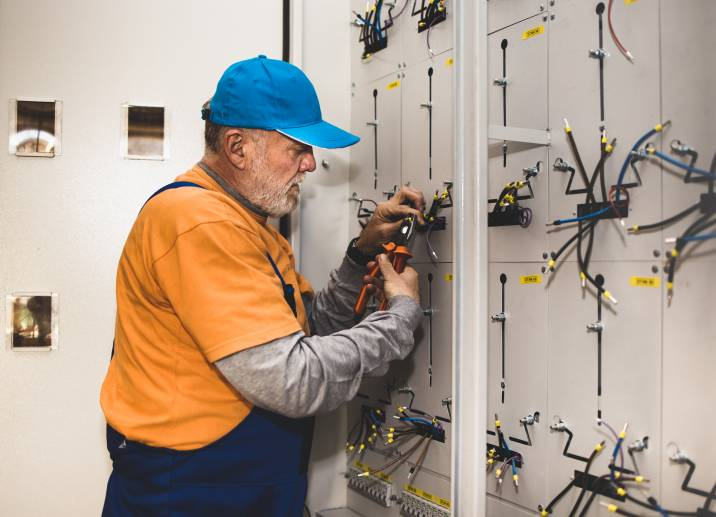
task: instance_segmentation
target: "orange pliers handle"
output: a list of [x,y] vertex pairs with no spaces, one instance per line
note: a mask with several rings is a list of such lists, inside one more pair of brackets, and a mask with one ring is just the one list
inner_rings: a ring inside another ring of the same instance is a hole
[[[412,255],[406,246],[398,245],[392,241],[382,246],[392,263],[394,269],[399,273],[403,272],[408,260]],[[365,312],[368,298],[368,284],[364,284],[362,287],[354,307],[354,315],[356,320],[360,320]],[[377,278],[380,274],[380,268],[377,259],[375,265],[369,270],[368,275],[373,278]],[[387,310],[387,300],[383,297],[380,303],[379,310]]]
[[[395,271],[400,274],[404,271],[407,264],[408,259],[412,258],[412,255],[409,249],[405,246],[397,246],[393,252],[392,259],[392,265]],[[378,310],[382,311],[388,309],[388,301],[383,294]]]

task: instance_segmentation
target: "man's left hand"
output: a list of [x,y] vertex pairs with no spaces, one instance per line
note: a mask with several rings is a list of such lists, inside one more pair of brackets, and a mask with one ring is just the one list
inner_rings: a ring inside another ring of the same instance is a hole
[[359,236],[356,245],[360,251],[367,255],[374,255],[381,251],[381,245],[391,241],[399,230],[402,220],[411,216],[416,217],[419,224],[424,224],[423,213],[426,203],[422,192],[407,186],[403,186],[390,200],[378,204],[370,220]]

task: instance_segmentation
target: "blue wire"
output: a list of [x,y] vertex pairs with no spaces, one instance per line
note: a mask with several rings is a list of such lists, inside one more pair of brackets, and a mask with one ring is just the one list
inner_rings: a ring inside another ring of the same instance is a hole
[[[623,180],[632,157],[632,153],[638,150],[641,145],[659,131],[655,130],[657,128],[652,128],[638,139],[637,141],[632,147],[630,151],[627,155],[622,165],[618,179],[617,184],[618,187],[621,187]],[[621,195],[621,190],[622,189],[618,188],[616,194],[616,201],[619,202]],[[666,125],[665,122],[662,127]]]
[[708,233],[710,234],[695,235],[691,236],[687,236],[680,238],[680,240],[685,241],[704,241],[714,239],[716,239],[716,233]]
[[411,417],[401,417],[400,419],[401,421],[416,422],[424,424],[432,427],[433,426],[432,422],[429,421],[424,419]]
[[611,205],[606,207],[595,212],[589,213],[582,216],[568,219],[561,219],[553,223],[555,224],[565,224],[569,223],[582,221],[596,217],[605,213],[612,208]]
[[382,32],[380,26],[380,18],[382,7],[382,2],[380,2],[376,10],[376,14],[374,22],[374,27],[376,31],[378,38],[379,42],[383,40]]
[[692,167],[661,152],[654,150],[652,154],[671,164],[676,166],[687,171],[716,180],[716,174],[696,168],[697,167]]

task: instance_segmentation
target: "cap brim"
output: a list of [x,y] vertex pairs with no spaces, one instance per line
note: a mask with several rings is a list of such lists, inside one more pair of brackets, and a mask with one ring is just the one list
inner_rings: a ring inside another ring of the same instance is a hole
[[287,128],[277,129],[277,131],[289,137],[302,143],[316,147],[327,149],[343,148],[351,146],[359,142],[360,138],[325,121],[322,121],[315,124],[293,128]]

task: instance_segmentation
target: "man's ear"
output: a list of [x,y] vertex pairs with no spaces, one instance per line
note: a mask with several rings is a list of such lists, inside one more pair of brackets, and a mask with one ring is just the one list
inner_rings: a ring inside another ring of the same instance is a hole
[[248,165],[247,148],[247,144],[249,140],[248,136],[245,131],[239,128],[232,128],[225,131],[222,139],[223,149],[226,156],[231,163],[237,168],[241,170],[246,170]]

